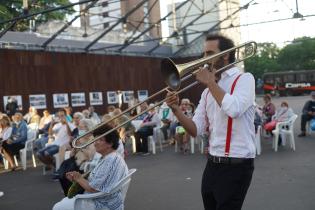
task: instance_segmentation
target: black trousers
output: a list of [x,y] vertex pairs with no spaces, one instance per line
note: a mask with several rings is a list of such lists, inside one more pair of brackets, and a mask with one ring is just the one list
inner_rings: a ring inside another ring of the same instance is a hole
[[154,135],[153,134],[153,127],[149,126],[146,126],[141,128],[135,133],[136,147],[136,151],[138,152],[142,152],[147,153],[148,151],[148,136]]
[[209,159],[203,174],[202,183],[202,196],[205,210],[241,210],[247,191],[251,182],[254,167],[253,163],[227,164],[212,163]]
[[306,131],[306,123],[312,119],[313,117],[313,116],[306,114],[302,114],[301,119],[301,131],[304,132]]

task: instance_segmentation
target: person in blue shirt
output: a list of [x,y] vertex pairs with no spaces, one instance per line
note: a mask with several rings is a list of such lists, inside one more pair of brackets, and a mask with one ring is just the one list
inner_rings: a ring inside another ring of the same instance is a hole
[[12,134],[10,138],[4,142],[3,141],[2,147],[4,151],[4,152],[8,154],[8,160],[11,166],[11,170],[15,170],[17,166],[15,166],[14,159],[14,155],[19,155],[19,151],[25,147],[25,143],[27,140],[27,125],[25,121],[23,120],[23,116],[21,113],[17,112],[13,117],[14,122],[12,125]]

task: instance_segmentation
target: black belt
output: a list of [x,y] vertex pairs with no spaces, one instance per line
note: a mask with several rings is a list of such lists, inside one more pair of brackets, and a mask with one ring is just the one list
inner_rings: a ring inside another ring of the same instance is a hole
[[241,158],[225,157],[219,157],[210,155],[209,157],[209,161],[216,164],[252,164],[254,163],[254,159],[252,158]]

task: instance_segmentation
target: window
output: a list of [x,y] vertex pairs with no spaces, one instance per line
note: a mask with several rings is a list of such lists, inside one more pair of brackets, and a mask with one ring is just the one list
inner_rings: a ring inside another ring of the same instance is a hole
[[274,80],[272,75],[267,75],[269,76],[265,76],[264,81],[264,83],[269,84],[274,84]]
[[287,83],[290,82],[295,82],[295,78],[294,74],[286,74],[288,75],[284,75],[283,78],[283,82]]
[[296,76],[297,82],[306,82],[310,79],[307,78],[307,74],[303,73],[297,73]]

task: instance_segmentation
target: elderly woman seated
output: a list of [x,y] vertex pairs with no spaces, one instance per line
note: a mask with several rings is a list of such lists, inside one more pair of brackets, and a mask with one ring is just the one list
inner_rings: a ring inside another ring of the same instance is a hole
[[[85,191],[84,193],[110,192],[117,183],[128,174],[128,168],[125,162],[121,156],[116,152],[119,142],[119,137],[117,132],[111,132],[111,133],[101,138],[94,142],[95,147],[97,152],[103,155],[98,164],[91,172],[87,180],[80,173],[75,171],[66,173],[66,176],[70,181],[78,183]],[[113,210],[120,210],[124,209],[123,199],[121,191],[117,191],[114,195],[93,199],[94,209],[102,209],[107,208]],[[54,205],[53,210],[74,210],[74,198],[65,198]],[[110,130],[111,130],[111,126],[105,125],[93,131],[93,136],[96,137],[101,135]]]
[[[83,171],[85,166],[87,162],[92,160],[95,154],[95,148],[93,144],[91,144],[86,147],[81,149],[77,149],[73,148],[71,149],[70,158],[62,162],[62,163],[59,169],[56,174],[55,173],[57,179],[58,178],[63,189],[65,195],[67,195],[67,193],[72,183],[66,178],[66,173],[70,171]],[[93,127],[93,122],[89,119],[81,119],[78,126],[78,131],[80,136],[91,130]],[[87,137],[82,138],[78,139],[80,144],[87,142],[92,136],[90,135],[85,136]]]

